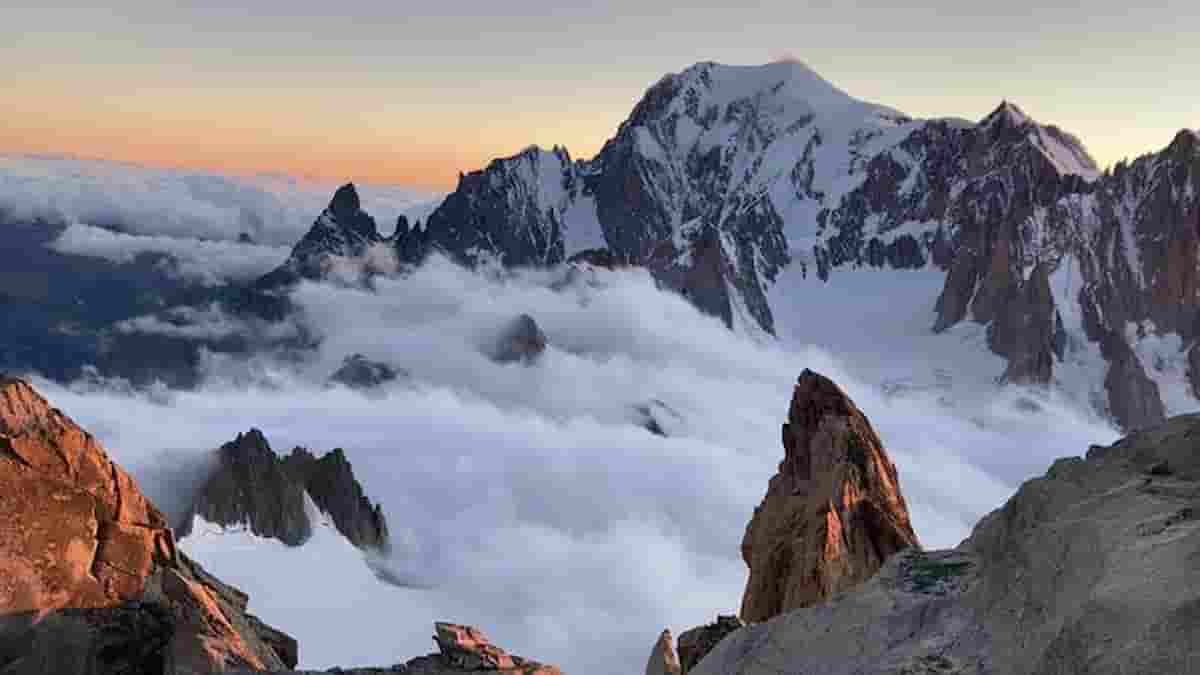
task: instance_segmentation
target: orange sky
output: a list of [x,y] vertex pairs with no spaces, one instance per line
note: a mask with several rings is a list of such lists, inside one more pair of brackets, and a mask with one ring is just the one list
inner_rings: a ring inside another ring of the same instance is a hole
[[355,180],[448,190],[461,172],[531,144],[567,146],[575,158],[592,156],[655,79],[701,60],[759,64],[786,54],[797,55],[850,94],[919,116],[982,117],[1002,99],[1013,100],[1034,117],[1078,134],[1102,164],[1162,148],[1179,128],[1200,126],[1200,98],[1195,89],[1200,43],[1186,27],[1200,22],[1197,3],[1165,0],[1140,7],[1133,22],[1126,7],[1093,2],[1087,9],[1016,0],[1009,3],[935,2],[923,9],[860,0],[762,3],[751,11],[724,5],[677,7],[624,0],[603,4],[512,0],[504,6],[464,0],[456,16],[431,0],[352,2],[334,14],[327,2],[267,0],[252,3],[125,0],[111,7],[57,6],[47,1],[6,10],[0,30],[0,60],[9,66],[0,75],[0,152],[65,154],[240,173],[281,172],[332,180]]

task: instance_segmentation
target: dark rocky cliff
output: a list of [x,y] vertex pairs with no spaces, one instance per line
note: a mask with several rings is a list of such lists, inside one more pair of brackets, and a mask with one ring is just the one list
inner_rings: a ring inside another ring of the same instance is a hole
[[311,498],[316,507],[330,516],[337,529],[359,548],[386,550],[388,546],[388,530],[382,507],[371,503],[355,476],[343,450],[336,449],[318,458],[305,448],[296,448],[285,458],[276,454],[261,431],[252,429],[218,449],[219,465],[193,503],[191,511],[175,530],[181,538],[190,535],[193,515],[220,526],[245,526],[259,536],[275,538],[290,546],[300,546],[311,536],[314,525],[305,503],[305,495]]

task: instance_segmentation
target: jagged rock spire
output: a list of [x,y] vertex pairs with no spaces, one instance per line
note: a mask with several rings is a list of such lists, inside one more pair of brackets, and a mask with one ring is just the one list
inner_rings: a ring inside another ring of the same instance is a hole
[[858,584],[872,576],[892,553],[918,544],[900,488],[897,471],[866,417],[833,381],[808,369],[798,379],[782,435],[785,455],[761,505],[755,511],[742,542],[742,557],[751,570],[740,615],[745,621],[762,621],[789,610],[811,605]]

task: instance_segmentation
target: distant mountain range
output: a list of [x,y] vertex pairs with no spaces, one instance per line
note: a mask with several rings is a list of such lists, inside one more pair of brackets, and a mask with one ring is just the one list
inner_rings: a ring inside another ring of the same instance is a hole
[[[917,120],[890,108],[854,99],[799,62],[752,67],[699,63],[653,84],[595,158],[575,161],[565,148],[530,148],[461,176],[458,185],[422,223],[399,217],[393,236],[384,236],[350,184],[341,188],[281,266],[252,283],[197,290],[163,275],[155,255],[105,270],[82,259],[44,252],[51,230],[11,222],[5,254],[16,266],[0,275],[0,297],[16,337],[0,353],[0,367],[37,370],[63,380],[79,376],[83,364],[96,365],[101,373],[187,386],[197,381],[197,346],[216,352],[253,350],[255,341],[235,334],[203,338],[112,330],[121,321],[176,306],[219,307],[230,314],[270,323],[290,312],[285,289],[298,280],[392,272],[438,253],[466,266],[635,265],[736,331],[766,336],[778,332],[770,295],[789,292],[779,284],[818,283],[861,269],[937,269],[946,274],[928,329],[941,333],[965,321],[986,325],[988,348],[1008,361],[998,380],[1039,385],[1054,382],[1060,363],[1087,349],[1105,363],[1100,408],[1124,428],[1147,426],[1166,416],[1157,363],[1148,363],[1142,340],[1167,336],[1177,341],[1192,397],[1200,383],[1200,135],[1184,129],[1162,150],[1101,172],[1079,139],[1057,127],[1041,124],[1007,101],[978,123],[957,119]],[[311,346],[306,335],[292,335],[282,345],[290,349]]]
[[[1187,353],[1192,391],[1200,384],[1198,244],[1200,240],[1200,135],[1184,129],[1163,150],[1101,172],[1078,138],[1054,126],[1040,124],[1007,101],[978,123],[955,119],[916,120],[892,109],[854,99],[797,62],[752,67],[700,63],[654,84],[595,158],[573,161],[565,148],[531,148],[467,174],[424,224],[400,220],[393,237],[384,238],[360,207],[352,186],[344,186],[282,267],[260,281],[260,287],[323,275],[332,257],[360,257],[374,244],[392,248],[401,262],[417,263],[435,251],[469,267],[488,262],[512,267],[572,263],[644,266],[661,283],[736,330],[775,333],[775,319],[766,293],[789,264],[820,281],[861,268],[938,268],[947,274],[929,329],[940,332],[966,320],[987,325],[989,349],[1007,359],[1003,382],[1049,384],[1076,334],[1099,347],[1105,361],[1106,412],[1127,429],[1163,420],[1162,396],[1133,347],[1145,334],[1177,334]],[[1050,290],[1054,275],[1069,275],[1070,297]]]

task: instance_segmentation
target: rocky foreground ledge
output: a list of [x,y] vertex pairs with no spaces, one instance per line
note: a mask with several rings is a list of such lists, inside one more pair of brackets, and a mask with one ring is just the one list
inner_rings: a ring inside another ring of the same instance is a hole
[[[682,658],[688,634],[707,636],[704,641],[687,640],[688,659],[677,659],[661,640],[654,645],[647,675],[772,675],[796,673],[830,675],[987,675],[1200,674],[1200,415],[1186,415],[1129,436],[1108,447],[1091,446],[1084,457],[1058,459],[1044,476],[1027,481],[1004,506],[981,519],[968,539],[953,550],[925,551],[916,546],[901,547],[870,575],[844,576],[832,589],[827,585],[830,556],[813,556],[812,532],[821,549],[851,545],[867,532],[877,531],[868,517],[839,530],[821,524],[833,518],[813,510],[787,509],[791,526],[760,542],[751,537],[754,552],[765,545],[779,569],[792,571],[771,576],[774,583],[755,584],[757,554],[745,557],[752,573],[742,618],[763,606],[752,595],[766,589],[770,607],[783,598],[783,612],[744,626],[732,617],[681,636],[678,649]],[[797,429],[796,403],[784,433],[788,458],[771,484],[763,509],[780,490],[780,476],[804,474],[788,467],[793,458],[822,456],[796,450],[838,447],[825,441],[789,446],[788,438],[835,438],[853,433],[857,418],[853,406],[829,407]],[[812,500],[818,481],[798,485],[792,501]],[[809,388],[801,377],[797,397]]]
[[[345,675],[382,675],[392,673],[402,673],[412,675],[460,675],[467,673],[502,675],[564,675],[558,668],[511,655],[491,643],[477,628],[453,623],[435,622],[435,634],[433,638],[438,648],[438,652],[411,660],[406,663],[383,668],[357,668],[345,669],[337,668],[327,671],[283,671],[295,675],[319,675],[333,673]],[[232,671],[247,675],[258,672],[251,670]]]
[[22,380],[0,376],[0,673],[7,675],[223,672],[232,668],[281,669],[296,666],[297,642],[246,612],[247,595],[211,576],[176,548],[174,536],[162,513],[141,493],[134,480],[110,459],[99,443]]

